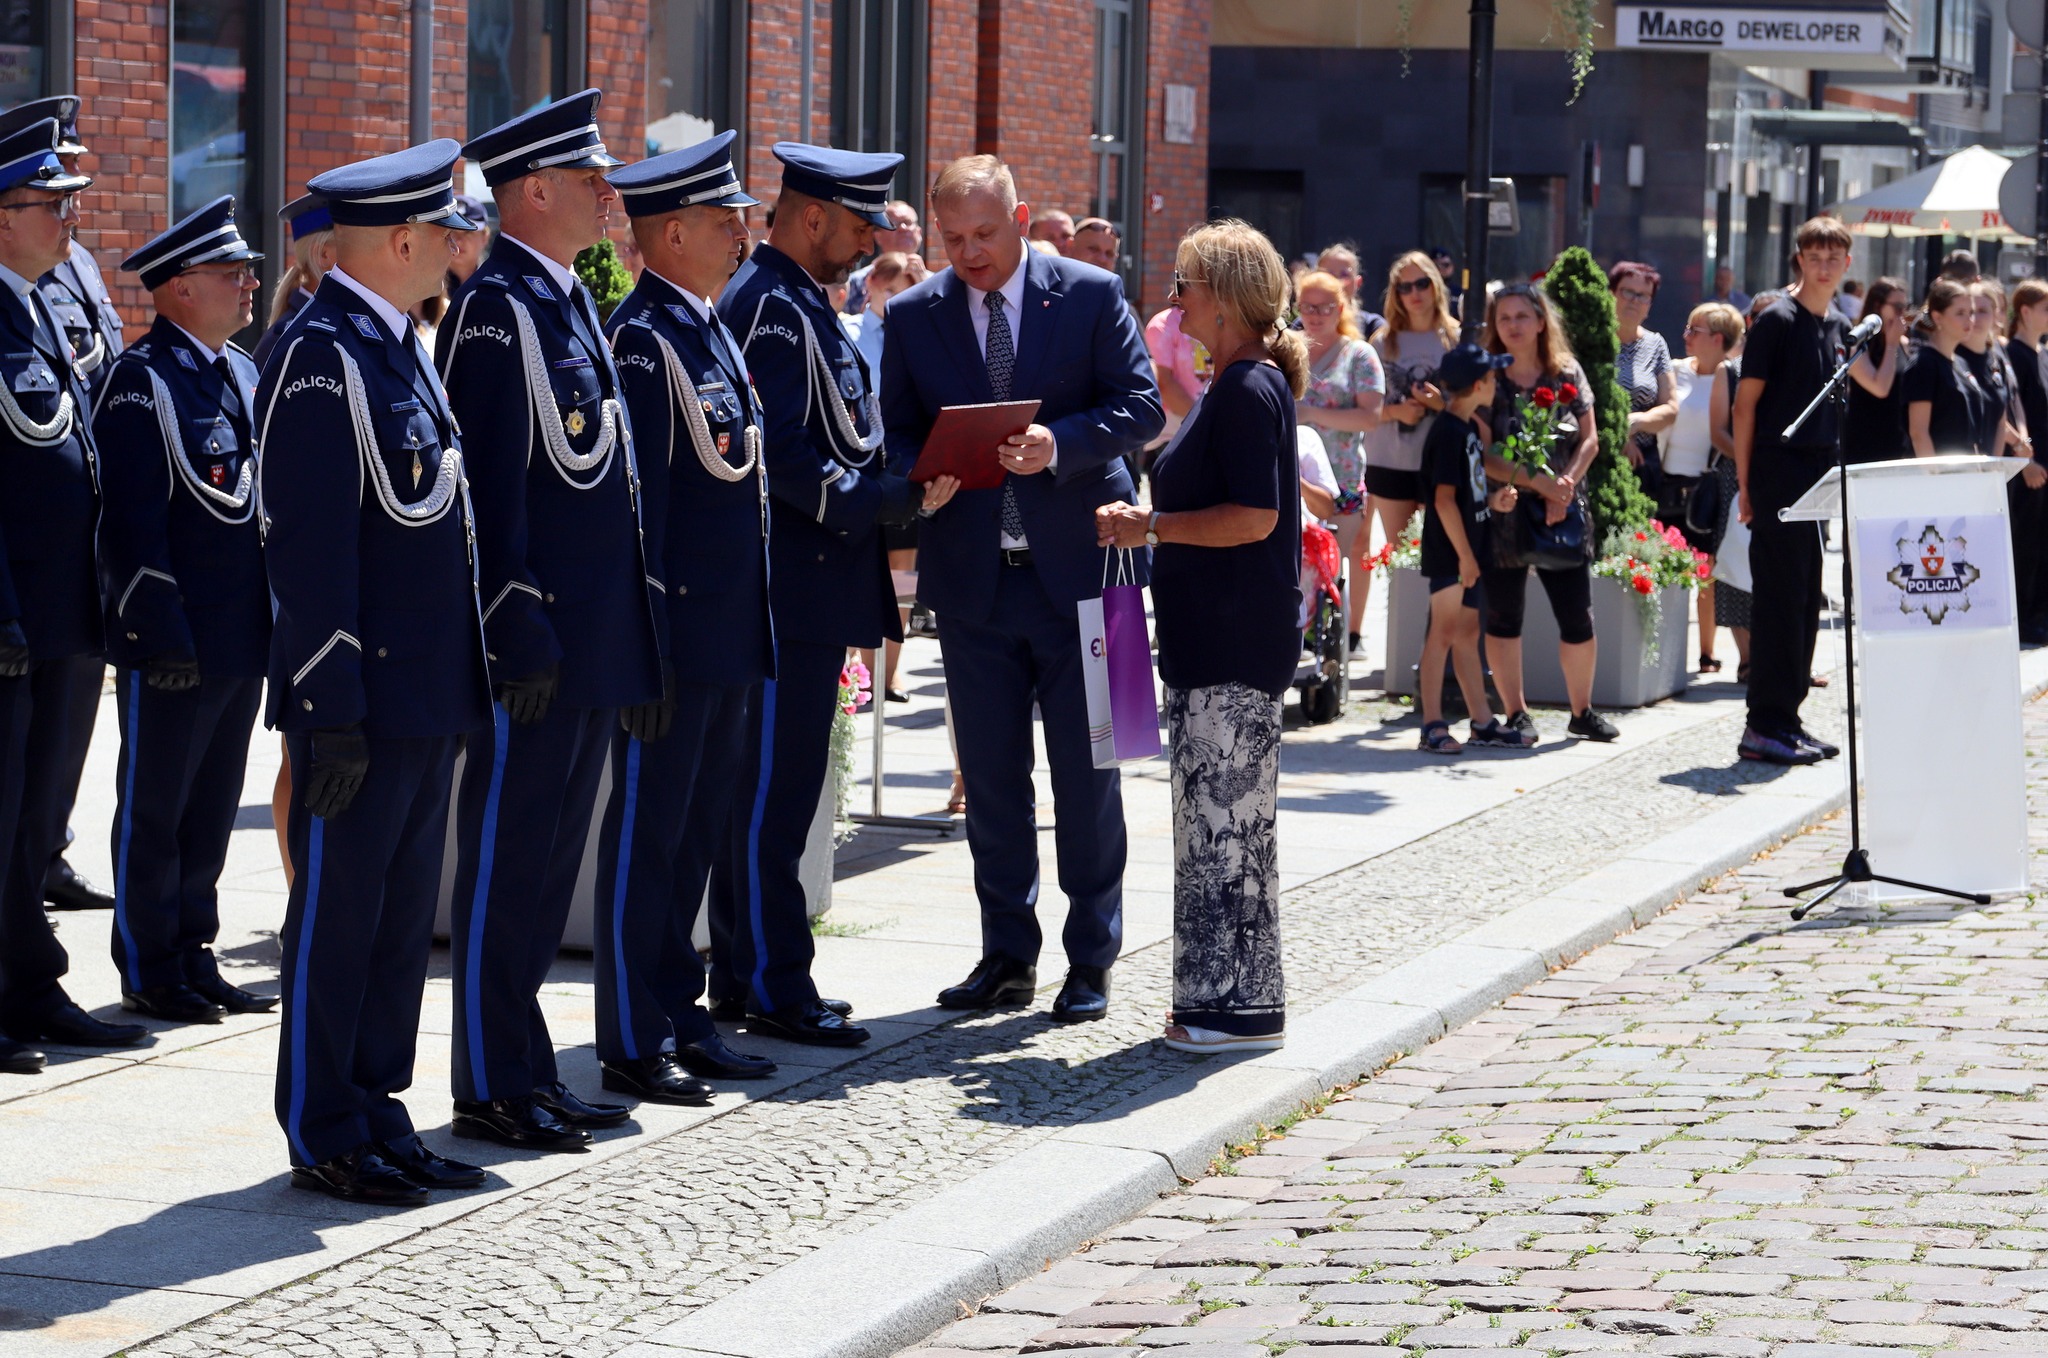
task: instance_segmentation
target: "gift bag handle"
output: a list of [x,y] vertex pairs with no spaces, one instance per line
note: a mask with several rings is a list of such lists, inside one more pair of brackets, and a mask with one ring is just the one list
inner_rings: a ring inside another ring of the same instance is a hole
[[1135,569],[1131,562],[1132,548],[1116,548],[1105,552],[1102,588],[1106,589],[1112,585],[1110,566],[1113,558],[1116,563],[1115,579],[1113,583],[1120,586],[1136,584]]

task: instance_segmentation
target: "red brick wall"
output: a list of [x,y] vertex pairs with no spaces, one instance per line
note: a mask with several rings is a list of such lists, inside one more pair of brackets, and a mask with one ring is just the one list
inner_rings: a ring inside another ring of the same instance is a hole
[[1093,5],[1069,0],[1000,0],[1001,46],[996,146],[989,148],[1010,166],[1022,197],[1037,211],[1061,208],[1078,219],[1093,212],[1094,160],[1088,149],[1092,129],[1092,74],[1095,49]]
[[[1139,275],[1134,298],[1147,315],[1165,305],[1176,244],[1186,229],[1207,217],[1210,18],[1212,0],[1151,0],[1146,84],[1144,181],[1131,215],[1144,221],[1143,258],[1137,261]],[[1170,145],[1164,141],[1164,86],[1168,83],[1195,85],[1196,120],[1193,145]],[[1160,211],[1151,210],[1154,194],[1161,198]]]
[[588,0],[586,38],[587,84],[605,92],[598,111],[599,126],[613,156],[634,162],[645,157],[645,136],[648,0]]
[[[303,5],[291,8],[287,31],[285,99],[288,133],[285,154],[286,192],[296,196],[308,179],[331,168],[403,148],[408,137],[410,25],[408,0],[356,0],[348,5]],[[441,46],[441,26],[460,33],[460,26],[437,14],[437,46]]]
[[168,207],[168,11],[164,3],[80,3],[76,22],[77,64],[73,83],[82,100],[79,130],[91,152],[83,166],[98,182],[79,201],[84,214],[78,238],[95,255],[132,338],[147,326],[150,299],[131,276],[117,273],[118,264],[128,253],[165,227]]
[[[778,140],[803,140],[800,103],[802,6],[799,0],[755,0],[748,8],[749,17],[746,125],[742,132],[746,147],[745,184],[751,195],[772,204],[780,185],[780,166],[769,149]],[[813,89],[809,136],[819,143],[831,135],[831,0],[814,0],[813,11],[817,22],[813,38]]]
[[[926,113],[927,165],[932,178],[951,160],[977,152],[976,121],[980,71],[977,56],[981,0],[928,0],[929,81]],[[926,185],[900,187],[917,189],[903,197],[924,207]]]

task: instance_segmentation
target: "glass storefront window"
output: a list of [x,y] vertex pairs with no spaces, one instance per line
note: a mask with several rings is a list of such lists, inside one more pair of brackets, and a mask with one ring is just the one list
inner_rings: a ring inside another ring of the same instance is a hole
[[10,107],[44,95],[48,34],[48,0],[0,0],[0,108]]
[[646,130],[648,156],[694,144],[736,124],[733,106],[735,0],[652,0],[649,9]]
[[833,0],[831,144],[867,152],[894,151],[907,157],[896,177],[894,195],[915,200],[914,186],[924,183],[923,112],[928,91],[924,44],[927,22],[924,0]]
[[1091,142],[1096,158],[1096,183],[1091,212],[1115,224],[1128,245],[1130,233],[1126,222],[1130,155],[1131,93],[1137,82],[1135,69],[1136,45],[1133,39],[1132,0],[1096,0]]
[[255,65],[254,8],[240,0],[175,0],[172,9],[173,43],[171,81],[171,217],[174,221],[221,195],[234,194],[239,210],[254,201],[252,129],[256,126],[252,71]]
[[474,137],[514,117],[570,93],[569,52],[570,0],[470,0],[467,16],[468,50],[468,135]]

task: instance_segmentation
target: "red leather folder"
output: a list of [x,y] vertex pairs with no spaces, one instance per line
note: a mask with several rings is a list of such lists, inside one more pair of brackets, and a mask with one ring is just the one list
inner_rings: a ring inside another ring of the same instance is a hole
[[1026,430],[1039,408],[1036,400],[942,407],[910,474],[912,482],[928,482],[943,474],[959,477],[962,489],[989,489],[1001,486],[1005,473],[998,459],[998,451],[1007,439]]

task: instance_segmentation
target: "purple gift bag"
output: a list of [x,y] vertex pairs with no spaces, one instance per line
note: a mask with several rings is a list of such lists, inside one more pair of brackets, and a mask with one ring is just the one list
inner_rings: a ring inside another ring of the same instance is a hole
[[1117,552],[1117,583],[1106,582],[1100,598],[1078,602],[1079,625],[1094,767],[1101,769],[1157,756],[1161,750],[1152,660],[1142,587],[1132,582],[1128,550]]

